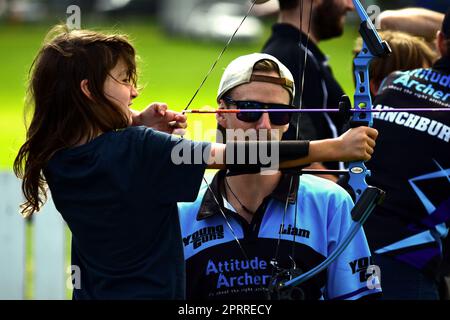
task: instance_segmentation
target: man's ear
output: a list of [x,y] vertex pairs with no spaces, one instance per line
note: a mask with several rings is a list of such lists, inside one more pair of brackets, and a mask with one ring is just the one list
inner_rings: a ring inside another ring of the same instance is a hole
[[290,126],[290,124],[286,124],[288,125],[283,126],[282,130],[280,131],[282,131],[281,135],[283,136],[288,130]]
[[80,84],[80,86],[81,90],[85,96],[92,100],[92,96],[88,87],[88,81],[87,79],[83,79]]
[[447,43],[448,40],[446,38],[443,32],[442,31],[438,31],[437,34],[437,48],[439,52],[441,57],[444,56],[446,56],[448,54]]
[[[223,127],[223,128],[227,128],[227,120],[225,116],[225,114],[220,113],[216,113],[216,119],[219,125]],[[219,109],[226,109],[226,107],[224,101],[221,99],[220,98],[219,105]]]
[[374,80],[370,80],[370,89],[372,96],[372,97],[376,96],[380,87],[380,84],[378,83]]

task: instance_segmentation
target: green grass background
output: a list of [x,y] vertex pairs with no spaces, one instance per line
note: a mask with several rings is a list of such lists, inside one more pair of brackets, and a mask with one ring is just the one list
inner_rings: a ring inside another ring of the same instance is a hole
[[[139,22],[100,26],[85,26],[98,30],[119,31],[130,35],[140,57],[140,83],[143,87],[139,97],[135,100],[133,108],[140,110],[153,101],[160,101],[168,103],[171,109],[180,110],[185,107],[223,47],[223,43],[198,41],[182,38],[168,37],[157,24]],[[10,170],[17,151],[24,140],[25,132],[23,117],[23,109],[28,73],[31,63],[51,25],[0,25],[0,169]],[[347,26],[345,36],[335,40],[324,42],[320,45],[329,56],[336,77],[344,88],[347,94],[353,94],[353,84],[351,72],[352,55],[351,51],[356,34],[356,27]],[[259,51],[270,32],[270,23],[266,22],[264,37],[252,43],[232,43],[198,95],[191,108],[199,108],[205,105],[215,106],[215,95],[222,71],[232,59],[240,55]],[[200,131],[215,130],[215,116],[190,115],[188,121],[190,125],[190,137],[201,138]],[[206,140],[214,137],[202,136]]]
[[[140,110],[146,107],[150,102],[157,101],[166,102],[173,110],[183,110],[222,49],[225,44],[216,42],[208,42],[167,36],[155,22],[122,22],[117,24],[85,25],[84,27],[105,31],[117,31],[128,34],[134,43],[140,58],[139,66],[140,84],[143,88],[139,96],[134,102],[133,108]],[[47,32],[53,24],[43,24],[41,25],[0,25],[0,166],[0,170],[11,170],[15,156],[24,140],[25,132],[23,109],[29,68]],[[353,95],[353,83],[351,71],[353,43],[357,35],[355,26],[349,25],[346,29],[344,36],[338,39],[321,43],[320,47],[328,54],[335,75],[347,94]],[[266,21],[264,35],[261,39],[251,43],[233,42],[220,61],[190,108],[199,108],[206,105],[215,106],[215,95],[222,72],[226,65],[237,56],[259,51],[270,33],[270,21]],[[197,139],[214,140],[214,134],[204,135],[207,131],[215,133],[215,116],[188,115],[189,129],[187,137]],[[33,229],[29,223],[27,231],[25,298],[32,299],[33,281],[32,239]],[[70,235],[67,231],[67,263],[69,263]],[[68,289],[67,298],[71,297]]]

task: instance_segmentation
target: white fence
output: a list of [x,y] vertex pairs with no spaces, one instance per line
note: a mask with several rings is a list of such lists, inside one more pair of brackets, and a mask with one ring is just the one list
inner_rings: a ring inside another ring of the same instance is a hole
[[[25,299],[25,288],[32,288],[31,299],[66,299],[66,282],[70,275],[67,271],[66,262],[66,239],[65,234],[66,226],[50,199],[41,212],[35,215],[31,221],[24,220],[19,212],[19,205],[23,200],[19,180],[10,172],[0,172],[0,299]],[[32,223],[32,232],[26,232],[26,223]]]

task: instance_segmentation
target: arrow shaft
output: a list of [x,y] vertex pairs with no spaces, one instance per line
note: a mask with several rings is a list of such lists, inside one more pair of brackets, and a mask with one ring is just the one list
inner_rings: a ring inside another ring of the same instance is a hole
[[[190,110],[185,110],[184,113],[207,114],[216,114],[214,113],[224,114],[231,113],[229,114],[242,113],[266,112],[271,113],[337,113],[342,111],[338,109],[228,109],[206,110],[198,110],[192,109]],[[354,113],[360,112],[375,113],[383,113],[416,112],[449,112],[450,110],[449,108],[404,108],[400,109],[395,109],[381,110],[371,109],[373,110],[353,109],[349,110],[349,112]]]

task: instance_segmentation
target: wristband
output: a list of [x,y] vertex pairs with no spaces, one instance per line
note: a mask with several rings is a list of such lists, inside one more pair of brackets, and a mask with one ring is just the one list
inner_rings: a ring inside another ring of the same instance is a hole
[[309,152],[309,141],[234,141],[232,142],[227,142],[225,151],[226,159],[226,165],[230,175],[259,173],[261,170],[268,169],[278,168],[280,162],[302,158],[307,156]]

